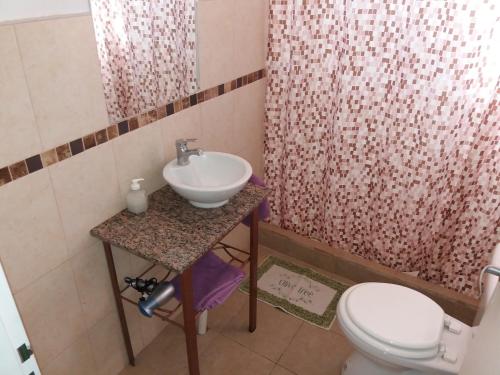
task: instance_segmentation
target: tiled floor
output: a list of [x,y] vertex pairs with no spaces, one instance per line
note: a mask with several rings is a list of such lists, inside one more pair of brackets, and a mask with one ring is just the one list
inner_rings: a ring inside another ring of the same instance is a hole
[[[236,291],[225,304],[209,312],[209,329],[206,335],[198,337],[200,367],[201,375],[338,375],[344,360],[353,349],[336,324],[328,331],[315,327],[266,304],[258,301],[258,329],[253,333],[248,333],[248,296]],[[121,375],[188,375],[184,336],[181,329],[169,324],[158,337],[137,356],[135,367],[128,367],[122,371]],[[269,254],[291,260],[266,248],[260,248],[259,263]],[[350,284],[350,282],[334,275],[328,275],[338,280]],[[293,260],[297,265],[302,262]]]

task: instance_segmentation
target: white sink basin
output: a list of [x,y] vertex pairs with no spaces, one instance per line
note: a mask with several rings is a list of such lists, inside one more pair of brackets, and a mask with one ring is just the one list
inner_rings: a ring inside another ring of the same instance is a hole
[[252,166],[244,159],[232,154],[217,152],[205,152],[200,156],[194,155],[189,158],[189,164],[184,166],[179,166],[176,159],[169,162],[163,169],[163,176],[172,188],[180,195],[188,200],[192,205],[202,208],[212,208],[219,207],[227,203],[229,199],[240,191],[248,181],[252,174]]

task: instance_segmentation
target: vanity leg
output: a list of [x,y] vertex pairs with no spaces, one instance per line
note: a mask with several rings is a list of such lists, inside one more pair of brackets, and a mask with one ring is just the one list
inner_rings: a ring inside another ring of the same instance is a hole
[[127,324],[120,291],[118,283],[116,271],[113,258],[111,246],[108,242],[103,242],[106,259],[111,281],[113,291],[116,305],[118,312],[120,320],[123,335],[130,365],[135,366],[135,359],[132,347],[131,341]]
[[257,316],[257,274],[258,252],[258,231],[259,213],[259,209],[257,208],[252,211],[251,215],[250,238],[250,270],[249,307],[249,331],[254,332],[256,328]]
[[196,319],[194,308],[192,277],[192,268],[188,268],[181,275],[182,308],[183,309],[184,327],[188,360],[189,374],[192,375],[200,375],[199,367],[197,342]]

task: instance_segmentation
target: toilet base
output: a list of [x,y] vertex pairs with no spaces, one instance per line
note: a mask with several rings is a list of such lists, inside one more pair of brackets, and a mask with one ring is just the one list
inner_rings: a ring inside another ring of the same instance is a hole
[[344,363],[341,374],[344,375],[368,375],[366,374],[375,375],[427,375],[422,372],[397,366],[371,359],[356,351],[354,351],[347,359]]

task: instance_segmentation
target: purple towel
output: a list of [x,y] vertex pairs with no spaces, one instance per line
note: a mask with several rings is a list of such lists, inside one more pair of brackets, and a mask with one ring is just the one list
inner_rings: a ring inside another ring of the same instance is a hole
[[[259,206],[259,218],[260,220],[269,218],[269,204],[267,199],[265,199]],[[251,178],[248,181],[258,186],[265,187],[265,185],[263,181],[258,177],[252,174]],[[242,221],[246,226],[250,226],[251,224],[251,216],[249,215]]]
[[[193,274],[194,307],[197,312],[211,309],[224,302],[238,286],[245,276],[243,271],[225,262],[211,251],[209,251],[193,265]],[[182,299],[180,280],[180,274],[172,280],[175,290],[175,296],[180,302]]]

